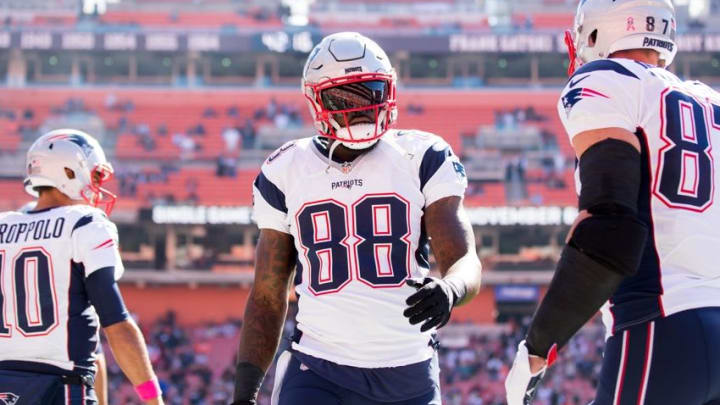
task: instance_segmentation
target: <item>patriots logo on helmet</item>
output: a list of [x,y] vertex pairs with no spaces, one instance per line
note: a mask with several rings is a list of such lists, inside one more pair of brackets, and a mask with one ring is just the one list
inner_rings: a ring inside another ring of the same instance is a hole
[[19,396],[13,393],[7,392],[2,392],[4,393],[0,393],[0,404],[7,405],[13,405],[17,403],[17,402],[20,398]]
[[593,98],[600,97],[604,98],[609,99],[609,97],[597,91],[593,90],[589,88],[578,88],[569,90],[562,98],[562,100],[565,111],[568,115],[574,106],[581,100],[585,98]]
[[50,141],[57,140],[67,140],[79,146],[83,151],[86,156],[90,156],[90,154],[94,151],[94,147],[89,143],[85,137],[75,134],[70,134],[68,135],[64,134],[54,136],[48,140]]

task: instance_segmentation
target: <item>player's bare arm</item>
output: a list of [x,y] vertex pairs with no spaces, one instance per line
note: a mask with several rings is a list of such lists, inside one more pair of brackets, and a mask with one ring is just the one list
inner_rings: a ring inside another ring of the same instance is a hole
[[[135,323],[132,319],[127,319],[104,328],[104,332],[106,336],[115,358],[119,366],[134,386],[140,385],[147,381],[152,381],[155,377],[147,352],[144,340],[141,332]],[[163,403],[162,398],[157,396],[157,398],[148,400],[145,403],[153,405]]]
[[276,352],[287,310],[289,289],[295,262],[296,253],[291,235],[270,229],[261,229],[256,251],[255,278],[246,307],[238,353],[238,360],[234,400],[236,404],[254,404],[265,373],[271,364]]
[[96,361],[96,365],[97,369],[94,387],[96,394],[98,398],[98,405],[108,405],[108,397],[107,374],[107,364],[106,359],[104,353],[98,353]]
[[575,136],[572,141],[573,148],[578,159],[592,146],[607,139],[616,139],[627,143],[633,146],[639,153],[641,149],[640,143],[636,135],[622,128],[605,128],[603,129],[591,130],[583,132]]
[[435,327],[442,327],[449,321],[452,308],[470,301],[479,291],[481,284],[481,264],[477,256],[473,231],[462,205],[462,198],[454,196],[444,198],[435,202],[426,208],[424,219],[433,253],[436,259],[442,279],[427,277],[423,281],[408,280],[409,285],[419,288],[418,292],[410,296],[407,300],[408,307],[403,314],[408,318],[411,324],[423,323],[420,331],[425,331]]
[[424,217],[426,229],[430,238],[431,247],[440,272],[444,279],[457,278],[463,281],[467,289],[464,298],[455,305],[464,305],[477,295],[481,286],[481,273],[482,267],[475,248],[475,239],[473,229],[465,212],[461,197],[447,197],[436,202],[427,207]]

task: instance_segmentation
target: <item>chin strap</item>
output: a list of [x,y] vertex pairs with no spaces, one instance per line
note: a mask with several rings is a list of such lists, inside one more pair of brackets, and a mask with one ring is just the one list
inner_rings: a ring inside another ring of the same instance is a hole
[[328,165],[325,171],[327,173],[329,173],[332,168],[332,157],[335,150],[340,144],[337,140],[331,144],[329,148],[328,155]]
[[568,76],[572,76],[576,69],[577,53],[574,42],[571,30],[566,30],[565,33],[564,41],[567,47],[568,51],[569,62],[568,69]]

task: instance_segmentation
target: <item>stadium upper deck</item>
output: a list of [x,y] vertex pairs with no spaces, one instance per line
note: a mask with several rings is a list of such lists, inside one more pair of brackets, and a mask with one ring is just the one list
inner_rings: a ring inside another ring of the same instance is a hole
[[[22,152],[38,133],[49,126],[96,123],[89,131],[101,137],[118,168],[118,178],[114,187],[123,197],[117,208],[131,210],[149,206],[161,199],[205,205],[250,205],[250,185],[262,160],[273,149],[290,139],[313,134],[306,106],[297,90],[234,91],[100,90],[45,89],[5,90],[1,96],[0,141],[6,164],[0,173],[10,179],[0,182],[4,195],[1,208],[12,209],[27,201],[19,181],[22,166],[9,163],[22,158]],[[514,92],[414,90],[401,93],[399,128],[416,128],[436,133],[444,137],[458,153],[467,157],[469,177],[474,181],[467,203],[474,206],[531,205],[573,205],[571,152],[567,139],[563,136],[555,110],[556,94],[548,91],[523,95],[523,105],[518,107]],[[516,195],[507,189],[513,184],[519,184]],[[561,162],[555,162],[555,156],[562,156]]]

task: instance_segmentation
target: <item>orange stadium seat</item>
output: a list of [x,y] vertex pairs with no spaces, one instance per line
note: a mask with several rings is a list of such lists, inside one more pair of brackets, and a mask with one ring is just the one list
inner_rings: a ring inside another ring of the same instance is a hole
[[[132,209],[148,205],[156,199],[211,205],[247,205],[251,203],[250,186],[258,169],[239,170],[236,177],[217,177],[215,164],[218,157],[223,155],[226,146],[221,133],[227,126],[242,126],[247,118],[264,109],[273,99],[298,109],[306,126],[311,120],[301,95],[296,90],[222,90],[204,91],[144,89],[78,90],[39,89],[9,90],[0,93],[0,102],[7,108],[20,111],[32,105],[34,117],[22,124],[39,127],[54,114],[53,110],[62,105],[70,98],[82,99],[85,109],[99,116],[109,129],[116,129],[120,117],[125,117],[129,125],[115,137],[114,159],[118,161],[144,162],[144,167],[161,163],[179,166],[181,170],[170,174],[166,183],[157,182],[138,184],[136,197],[125,197],[120,200],[118,207]],[[495,111],[506,111],[531,106],[546,119],[531,124],[556,135],[560,152],[569,158],[573,155],[571,146],[563,130],[556,111],[557,94],[553,91],[468,91],[407,89],[400,93],[399,128],[416,128],[443,136],[458,154],[462,154],[462,135],[477,134],[478,128],[495,125]],[[563,177],[565,188],[552,188],[537,182],[541,176],[532,171],[527,174],[529,200],[538,201],[534,196],[541,196],[542,204],[573,204],[575,198],[572,191],[572,170]],[[484,183],[475,195],[468,195],[468,204],[480,206],[507,205],[504,183]],[[18,122],[4,119],[0,121],[0,140],[5,151],[15,152],[21,145]],[[191,137],[199,147],[193,152],[185,153],[172,141],[176,133],[186,133],[189,128],[198,124],[204,125],[206,135]],[[14,192],[18,180],[0,180],[0,187],[7,187],[6,208],[13,208],[27,200],[20,187]],[[131,129],[138,124],[147,124],[154,147],[145,149]],[[126,110],[108,109],[105,103],[109,94],[113,94],[119,103],[132,102],[133,108]],[[227,116],[226,110],[235,106],[239,112],[237,117]],[[202,112],[211,107],[217,114],[206,118]],[[156,129],[163,124],[168,134],[160,135]],[[271,122],[261,118],[256,124],[265,125]],[[118,186],[113,182],[110,189]],[[523,103],[518,104],[519,95]]]

